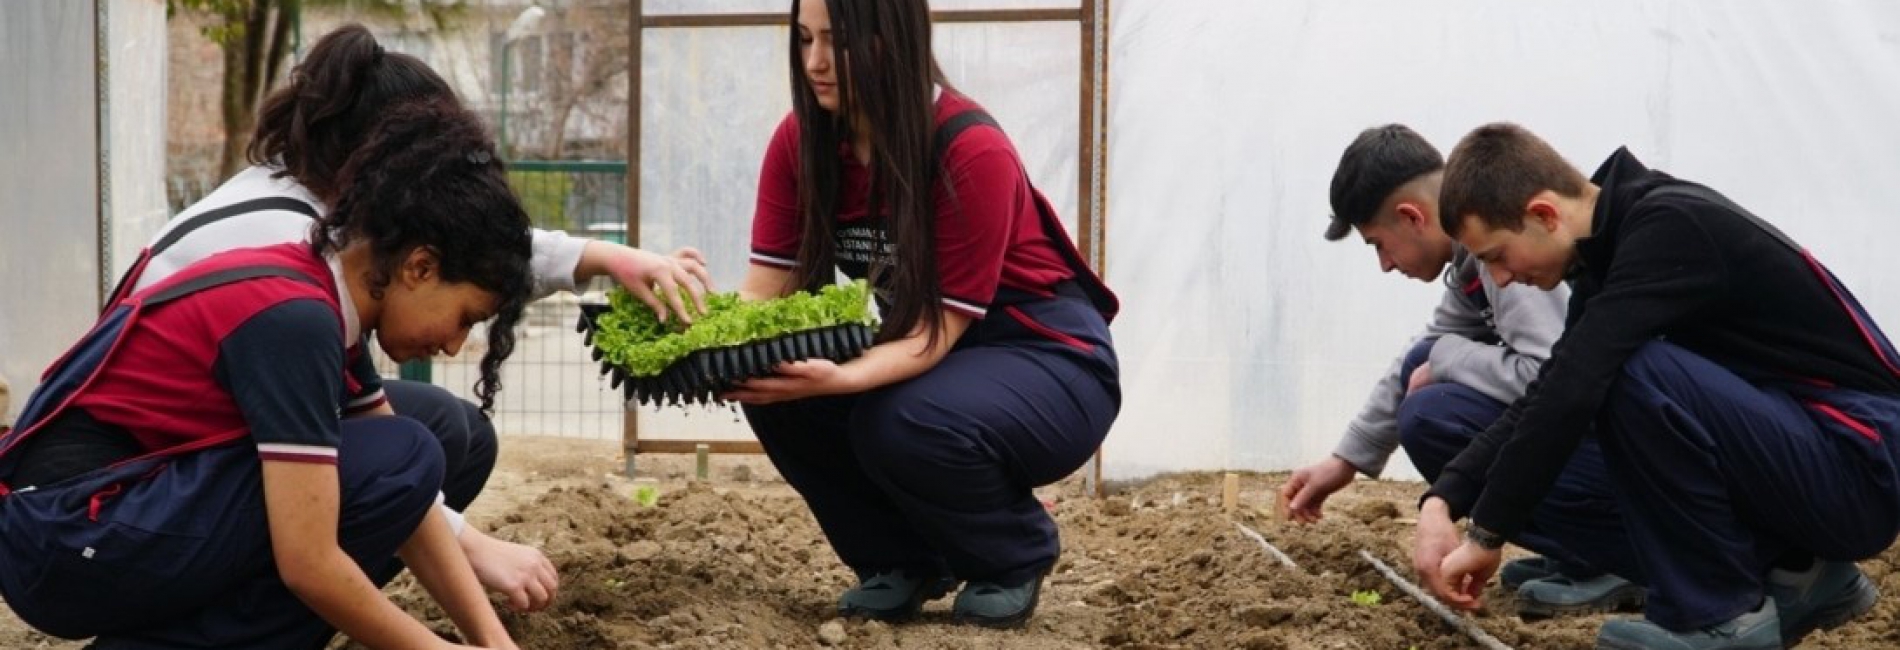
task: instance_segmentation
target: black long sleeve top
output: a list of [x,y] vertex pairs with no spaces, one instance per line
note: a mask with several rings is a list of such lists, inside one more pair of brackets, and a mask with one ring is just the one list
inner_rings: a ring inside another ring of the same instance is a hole
[[1478,526],[1509,537],[1521,531],[1584,436],[1589,435],[1610,388],[1627,359],[1643,344],[1662,338],[1714,362],[1759,385],[1779,381],[1819,382],[1870,392],[1900,394],[1900,373],[1870,337],[1882,336],[1872,322],[1860,322],[1843,303],[1853,298],[1827,282],[1826,270],[1783,235],[1713,191],[1647,168],[1625,149],[1617,149],[1591,178],[1600,189],[1589,237],[1579,240],[1566,280],[1573,290],[1565,332],[1526,395],[1452,461],[1426,494],[1445,498],[1454,520],[1469,514]]

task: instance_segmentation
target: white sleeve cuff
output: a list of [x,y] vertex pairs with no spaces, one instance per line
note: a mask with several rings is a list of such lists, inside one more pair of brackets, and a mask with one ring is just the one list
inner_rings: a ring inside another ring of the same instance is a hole
[[559,291],[572,291],[576,288],[574,276],[588,240],[574,237],[560,231],[533,229],[532,234],[532,252],[531,267],[533,275],[533,297],[538,299]]
[[454,536],[458,538],[466,527],[466,519],[464,515],[447,506],[445,502],[445,496],[439,491],[435,504],[443,514]]

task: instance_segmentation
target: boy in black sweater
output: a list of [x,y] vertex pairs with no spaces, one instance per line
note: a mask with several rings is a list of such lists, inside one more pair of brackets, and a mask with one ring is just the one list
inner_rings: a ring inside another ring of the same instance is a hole
[[[1900,444],[1900,356],[1844,286],[1792,240],[1713,190],[1648,169],[1620,148],[1587,180],[1538,137],[1512,124],[1491,124],[1468,134],[1450,156],[1440,198],[1444,229],[1484,262],[1499,284],[1515,281],[1548,289],[1567,282],[1573,291],[1565,332],[1527,394],[1447,467],[1422,502],[1415,564],[1430,588],[1453,605],[1475,609],[1484,584],[1499,565],[1501,540],[1519,531],[1582,438],[1594,435],[1602,446],[1650,593],[1645,619],[1610,621],[1600,630],[1598,648],[1776,648],[1796,643],[1809,632],[1842,624],[1871,609],[1879,593],[1851,562],[1881,553],[1900,531]],[[1452,521],[1471,517],[1462,545]]]

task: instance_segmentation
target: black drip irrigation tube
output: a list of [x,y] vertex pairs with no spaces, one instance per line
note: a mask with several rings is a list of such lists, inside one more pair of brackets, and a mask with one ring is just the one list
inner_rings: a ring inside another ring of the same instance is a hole
[[858,356],[873,345],[874,331],[863,324],[846,324],[790,333],[773,338],[732,346],[695,351],[673,362],[657,375],[640,377],[603,360],[604,353],[592,344],[598,318],[610,310],[610,306],[601,304],[582,304],[577,331],[583,334],[583,343],[592,350],[592,359],[601,363],[601,376],[611,376],[611,385],[621,390],[626,400],[643,405],[711,405],[725,403],[718,397],[744,380],[772,375],[775,367],[784,362],[817,359],[843,362]]

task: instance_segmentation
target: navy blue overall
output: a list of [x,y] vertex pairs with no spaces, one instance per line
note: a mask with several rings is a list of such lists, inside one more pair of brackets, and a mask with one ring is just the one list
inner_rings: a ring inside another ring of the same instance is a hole
[[[1900,447],[1893,440],[1900,432],[1900,396],[1861,392],[1796,378],[1749,377],[1674,344],[1658,340],[1638,349],[1625,365],[1599,416],[1597,432],[1650,589],[1646,618],[1676,631],[1716,624],[1755,608],[1764,596],[1763,580],[1779,558],[1804,557],[1854,562],[1883,552],[1900,532]],[[1749,218],[1801,255],[1858,326],[1871,352],[1898,376],[1900,356],[1852,294],[1818,260],[1751,214]],[[1707,190],[1685,187],[1656,190],[1692,192],[1719,200],[1741,215],[1750,214]]]
[[[103,369],[143,311],[215,286],[263,277],[281,277],[317,284],[296,270],[274,267],[242,267],[185,279],[166,290],[120,302],[103,314],[97,326],[50,368],[24,409],[17,428],[0,439],[0,593],[23,621],[61,639],[97,636],[96,648],[322,648],[335,631],[291,593],[279,578],[272,558],[257,449],[243,432],[183,449],[153,452],[47,485],[8,485],[19,466],[21,442],[45,431]],[[361,567],[382,566],[411,534],[433,504],[443,471],[440,449],[423,426],[403,417],[342,421],[338,463],[341,498],[338,540]]]
[[[1581,443],[1524,530],[1509,541],[1558,562],[1561,572],[1572,578],[1592,578],[1606,571],[1640,584],[1644,578],[1617,502],[1602,451],[1596,441],[1588,438]],[[1453,382],[1434,382],[1404,397],[1397,414],[1401,445],[1426,482],[1435,482],[1447,464],[1503,415],[1508,405],[1467,386]],[[1413,371],[1428,361],[1436,336],[1420,340],[1401,363],[1401,381],[1408,381]],[[1469,298],[1488,305],[1480,283],[1464,288]]]
[[[817,398],[744,408],[748,421],[777,469],[804,498],[840,559],[862,576],[892,569],[1015,585],[1049,571],[1060,553],[1056,524],[1031,489],[1063,479],[1083,464],[1100,445],[1121,405],[1117,363],[1107,323],[1117,308],[1113,298],[1078,257],[1041,196],[1036,199],[1046,233],[1076,274],[1049,297],[1001,289],[984,318],[974,322],[940,363],[919,377],[860,394]],[[938,159],[956,134],[975,124],[994,125],[985,114],[971,112],[952,117],[937,133]]]
[[[417,420],[435,436],[442,449],[445,465],[442,491],[446,506],[458,512],[465,511],[483,489],[498,459],[498,442],[492,420],[475,405],[431,383],[383,378],[382,387],[390,408],[399,415]],[[300,199],[286,196],[269,196],[238,202],[187,217],[142,251],[115,287],[106,305],[114,305],[128,296],[152,260],[200,229],[231,218],[264,211],[296,212],[316,221],[319,217],[318,208]],[[404,568],[400,561],[393,559],[384,566],[369,572],[371,579],[379,585],[393,580]],[[374,368],[365,366],[363,372],[373,372]]]

